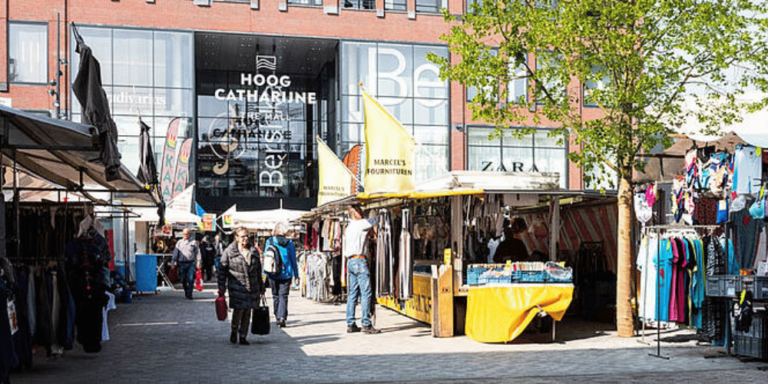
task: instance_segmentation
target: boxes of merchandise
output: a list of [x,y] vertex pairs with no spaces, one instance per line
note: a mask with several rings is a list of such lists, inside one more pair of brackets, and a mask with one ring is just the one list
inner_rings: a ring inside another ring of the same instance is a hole
[[705,285],[706,289],[706,296],[713,297],[725,297],[725,276],[715,275],[713,276],[706,276],[706,281]]
[[768,339],[765,338],[768,334],[766,327],[768,323],[764,312],[756,312],[752,318],[752,322],[750,326],[749,331],[745,332],[736,330],[733,335],[733,354],[752,357],[760,359],[768,359]]
[[721,297],[737,297],[740,293],[742,289],[741,286],[742,276],[738,275],[726,275],[721,277],[724,281],[724,288]]
[[489,283],[489,275],[484,275],[485,272],[492,271],[499,272],[504,270],[504,264],[469,264],[467,268],[467,274],[466,285],[483,285]]
[[741,276],[741,281],[740,290],[736,292],[739,294],[742,290],[752,292],[753,300],[761,300],[768,299],[768,276],[753,276]]

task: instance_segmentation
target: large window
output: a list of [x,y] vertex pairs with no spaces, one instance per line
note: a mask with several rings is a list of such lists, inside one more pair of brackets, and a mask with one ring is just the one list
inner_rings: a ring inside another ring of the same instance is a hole
[[[160,159],[165,143],[169,123],[176,117],[182,118],[178,133],[176,151],[186,139],[193,137],[194,129],[194,112],[193,37],[191,33],[154,30],[78,26],[78,30],[101,66],[103,87],[110,102],[111,111],[118,130],[118,147],[122,156],[121,161],[134,173],[139,168],[138,137],[140,133],[139,118],[151,128],[152,146],[158,167],[162,166]],[[73,95],[71,109],[73,121],[81,121],[81,107]],[[75,53],[73,44],[71,55],[74,81],[79,63],[79,54]],[[194,156],[190,160],[190,171],[192,177],[195,163]]]
[[342,4],[343,8],[348,9],[356,9],[372,10],[376,9],[375,0],[342,0]]
[[385,10],[406,11],[407,11],[407,0],[385,0],[384,7]]
[[287,3],[293,5],[318,6],[322,6],[323,5],[322,0],[288,0]]
[[567,184],[567,147],[558,144],[558,138],[548,137],[550,131],[546,129],[540,129],[531,135],[518,139],[507,132],[501,137],[492,136],[494,129],[489,127],[468,127],[468,170],[516,172],[552,172],[560,174],[560,185],[564,188]]
[[415,0],[416,4],[416,13],[439,13],[441,8],[447,8],[447,0]]
[[363,112],[359,83],[362,82],[367,92],[378,100],[414,137],[416,143],[415,158],[415,180],[421,181],[447,173],[449,156],[449,90],[448,83],[439,79],[439,68],[425,58],[430,51],[442,56],[449,55],[445,46],[428,46],[396,44],[343,42],[341,48],[342,67],[341,96],[341,125],[339,154],[340,158],[355,145],[364,143]]
[[13,83],[48,83],[48,31],[47,24],[11,22],[8,25],[8,61],[9,81]]
[[599,96],[600,91],[604,90],[606,85],[610,82],[610,77],[605,73],[602,77],[597,75],[601,72],[605,72],[605,68],[601,66],[592,65],[592,76],[584,83],[583,94],[584,105],[588,107],[598,107],[598,100],[603,98]]

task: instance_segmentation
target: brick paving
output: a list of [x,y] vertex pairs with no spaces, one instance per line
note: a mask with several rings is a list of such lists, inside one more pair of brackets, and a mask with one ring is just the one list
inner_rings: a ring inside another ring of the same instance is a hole
[[345,334],[344,305],[324,304],[301,298],[296,291],[290,293],[288,327],[281,329],[274,326],[268,336],[249,336],[250,347],[229,344],[230,323],[216,321],[214,310],[215,286],[208,284],[206,290],[195,294],[195,300],[186,300],[181,292],[161,291],[156,295],[141,295],[130,304],[118,304],[118,309],[109,313],[110,340],[102,343],[102,352],[88,355],[77,345],[56,362],[46,359],[43,353],[38,353],[31,369],[12,373],[11,381],[15,383],[245,383],[256,382],[323,383],[367,382],[482,383],[573,383],[710,382],[768,383],[768,364],[724,355],[721,348],[697,344],[691,330],[664,331],[661,354],[671,356],[668,361],[647,355],[656,352],[655,335],[649,330],[644,340],[653,346],[638,342],[641,338],[619,339],[605,325],[568,320],[558,326],[558,342],[548,342],[546,334],[525,334],[516,342],[497,344],[476,343],[463,336],[451,338],[433,338],[428,327],[379,306],[377,324],[384,332],[377,335]]

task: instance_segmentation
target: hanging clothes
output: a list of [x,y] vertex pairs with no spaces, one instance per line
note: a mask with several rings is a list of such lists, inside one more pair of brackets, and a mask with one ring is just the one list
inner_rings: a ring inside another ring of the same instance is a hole
[[413,260],[411,234],[411,217],[409,209],[402,209],[402,228],[400,234],[399,261],[398,260],[399,272],[398,280],[400,287],[399,295],[401,300],[408,300],[413,297]]

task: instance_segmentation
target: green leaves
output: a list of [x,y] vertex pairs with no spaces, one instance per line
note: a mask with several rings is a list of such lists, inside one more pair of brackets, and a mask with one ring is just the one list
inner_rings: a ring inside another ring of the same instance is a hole
[[[658,145],[671,146],[669,137],[687,116],[694,118],[708,131],[716,131],[726,124],[739,121],[744,113],[766,107],[768,100],[761,93],[768,92],[768,20],[768,5],[762,1],[736,0],[572,0],[549,1],[517,0],[487,1],[475,3],[461,21],[445,13],[446,21],[452,23],[451,33],[441,37],[461,59],[453,64],[444,58],[430,57],[441,68],[440,77],[478,88],[478,94],[469,105],[474,117],[500,127],[530,125],[532,112],[534,122],[549,121],[560,124],[556,134],[570,133],[584,149],[584,154],[571,155],[572,160],[590,169],[607,166],[629,181],[632,171],[642,169],[644,164],[640,153]],[[521,77],[527,79],[528,97],[509,97]],[[586,98],[589,108],[598,108],[599,117],[584,121],[581,114]],[[744,102],[743,93],[754,95]]]

